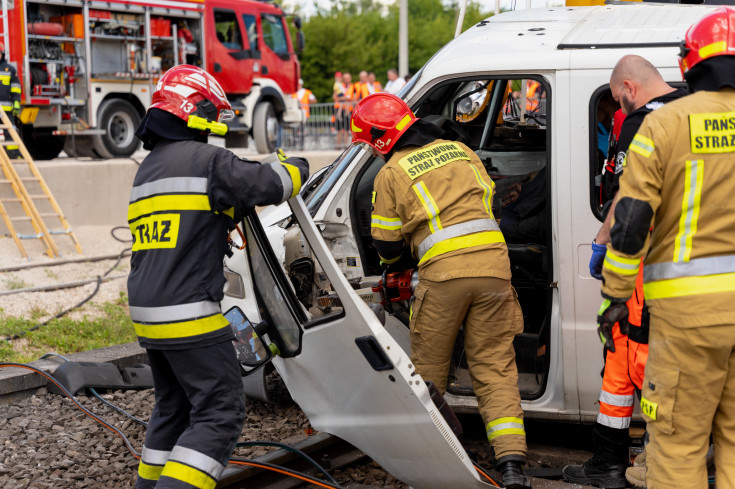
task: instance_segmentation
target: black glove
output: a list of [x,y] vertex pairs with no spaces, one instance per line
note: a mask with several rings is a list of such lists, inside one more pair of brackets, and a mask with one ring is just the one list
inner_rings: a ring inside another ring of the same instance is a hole
[[[298,194],[301,188],[306,182],[309,176],[309,164],[306,159],[298,157],[289,157],[284,159],[280,159],[286,154],[280,155],[279,153],[279,159],[282,164],[290,165],[298,169],[300,176],[300,181],[293,180],[294,189],[292,196]],[[282,151],[278,150],[282,153]]]
[[597,318],[598,326],[597,331],[603,346],[613,353],[615,352],[615,348],[612,331],[615,324],[618,323],[622,333],[627,335],[628,329],[628,306],[623,302],[612,303],[609,299],[604,299],[599,309]]

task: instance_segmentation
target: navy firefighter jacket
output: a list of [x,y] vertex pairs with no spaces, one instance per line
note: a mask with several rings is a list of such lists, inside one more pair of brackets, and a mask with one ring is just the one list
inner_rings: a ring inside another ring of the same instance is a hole
[[234,338],[228,323],[221,313],[219,303],[223,296],[224,282],[223,263],[230,223],[240,221],[245,214],[258,205],[277,204],[296,194],[308,174],[308,164],[300,158],[266,164],[240,159],[228,150],[194,140],[178,141],[163,140],[158,143],[141,164],[134,181],[128,212],[128,222],[134,238],[128,287],[130,312],[141,347],[158,349],[180,349],[204,346]]

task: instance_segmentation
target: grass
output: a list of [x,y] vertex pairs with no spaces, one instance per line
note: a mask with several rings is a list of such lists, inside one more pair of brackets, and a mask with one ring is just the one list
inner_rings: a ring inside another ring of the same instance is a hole
[[[97,306],[101,309],[99,317],[76,320],[65,318],[56,319],[18,339],[9,341],[0,340],[0,361],[24,363],[36,360],[46,352],[53,352],[63,355],[135,341],[136,335],[126,307],[127,299],[123,293],[117,302],[110,302]],[[47,315],[44,311],[37,308],[31,312],[31,318],[24,318],[0,316],[0,336],[6,336],[21,332],[38,324],[37,318]]]
[[30,286],[17,276],[10,274],[5,280],[5,285],[8,290],[13,290],[22,289]]

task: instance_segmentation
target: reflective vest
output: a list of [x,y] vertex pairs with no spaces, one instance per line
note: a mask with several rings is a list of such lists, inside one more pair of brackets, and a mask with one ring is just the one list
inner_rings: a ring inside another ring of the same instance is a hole
[[462,143],[443,140],[437,140],[420,148],[411,147],[396,151],[389,161],[378,173],[375,179],[371,231],[373,239],[392,242],[406,241],[413,255],[418,258],[420,276],[429,280],[446,280],[451,278],[489,276],[510,279],[510,269],[505,241],[492,212],[494,185],[476,154]]
[[307,119],[310,115],[310,101],[313,94],[309,89],[302,88],[298,91],[291,94],[291,97],[298,100],[300,104],[300,106],[304,112]]
[[[631,223],[612,228],[611,241],[603,271],[605,278],[603,292],[610,297],[625,298],[631,295],[641,257],[645,256],[644,277],[644,292],[651,314],[675,319],[679,327],[693,327],[702,325],[735,323],[735,221],[735,174],[732,163],[735,156],[735,89],[723,89],[717,92],[701,91],[674,101],[647,115],[629,147],[619,193],[615,217],[620,218],[619,208],[624,199],[649,204],[654,213],[653,231],[645,245],[637,253],[627,254],[620,249],[631,249],[646,238],[645,234],[633,230]],[[623,227],[626,234],[618,234]]]
[[189,141],[160,141],[141,164],[135,177],[128,212],[128,220],[133,239],[130,275],[128,279],[128,292],[131,318],[141,345],[146,348],[167,349],[208,345],[233,337],[228,322],[221,313],[219,303],[222,299],[225,281],[222,263],[226,250],[228,233],[233,220],[238,221],[255,206],[280,203],[298,192],[301,177],[292,179],[294,165],[276,163],[266,164],[240,159],[228,150],[204,143]]

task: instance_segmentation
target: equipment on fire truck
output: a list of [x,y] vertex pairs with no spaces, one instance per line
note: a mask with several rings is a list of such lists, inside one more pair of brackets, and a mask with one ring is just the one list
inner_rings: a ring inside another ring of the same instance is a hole
[[[7,115],[4,111],[0,111],[0,130],[7,130],[13,141],[6,141],[0,144],[0,164],[5,178],[0,183],[10,185],[16,198],[0,198],[0,213],[13,239],[24,258],[30,258],[20,240],[25,239],[39,239],[43,244],[49,257],[61,256],[52,236],[54,234],[67,234],[71,238],[77,252],[82,254],[81,247],[69,224],[18,134]],[[48,229],[44,221],[45,217],[54,217],[59,219],[63,229],[57,231]],[[17,145],[23,159],[10,159],[5,149],[7,145]],[[28,222],[33,229],[33,234],[19,234],[16,228],[15,222]],[[7,211],[7,203],[14,207],[21,206],[26,216],[10,216]],[[44,207],[50,206],[53,212],[39,212],[36,203],[47,202]],[[20,175],[16,166],[23,163],[27,165],[28,171],[24,172],[24,176]],[[40,193],[30,194],[26,183]]]

